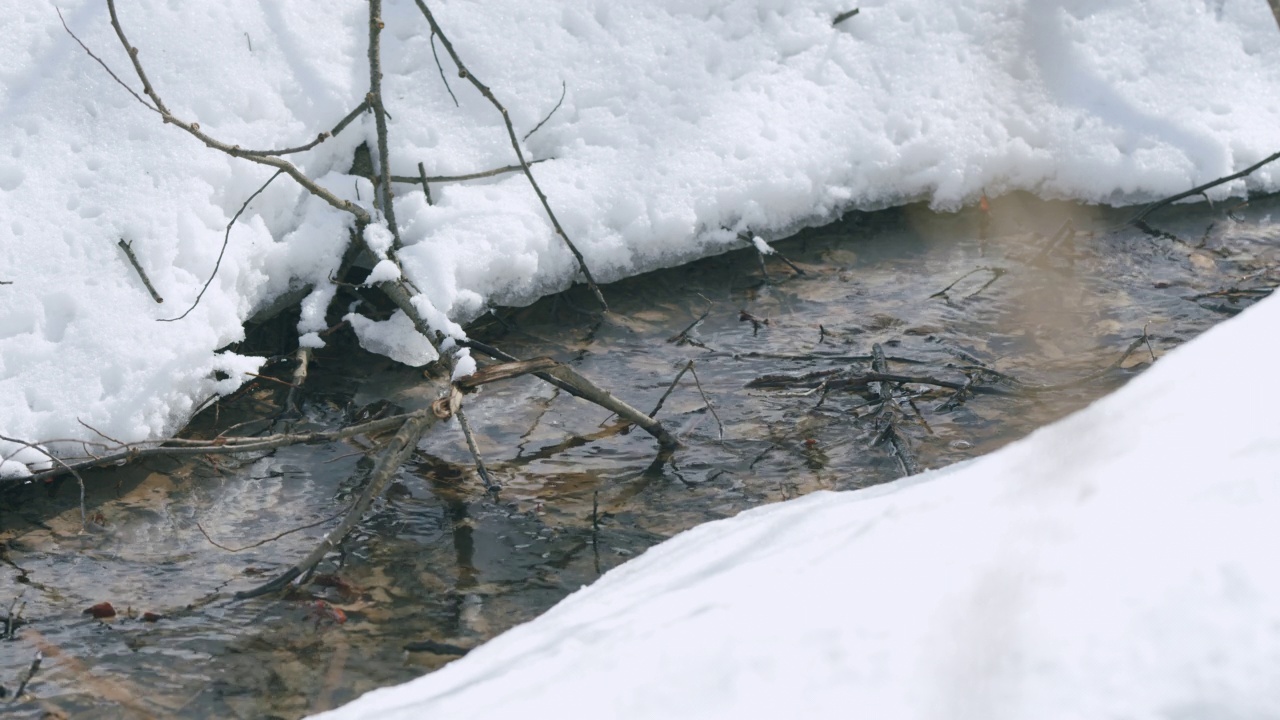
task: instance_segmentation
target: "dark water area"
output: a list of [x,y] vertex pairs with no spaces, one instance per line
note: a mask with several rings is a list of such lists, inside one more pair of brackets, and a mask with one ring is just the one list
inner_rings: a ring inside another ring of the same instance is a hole
[[[692,526],[820,489],[851,490],[899,479],[905,464],[886,435],[885,414],[869,387],[822,387],[821,380],[869,372],[873,346],[882,347],[891,373],[985,386],[1002,391],[953,400],[956,390],[912,382],[898,388],[894,431],[923,468],[940,467],[988,453],[1106,394],[1177,346],[1259,299],[1280,282],[1280,227],[1270,221],[1278,201],[1170,208],[1151,219],[1154,234],[1122,225],[1133,212],[1014,197],[993,201],[990,210],[936,215],[920,205],[850,217],[775,243],[791,264],[749,248],[604,287],[613,312],[602,318],[580,290],[486,316],[469,328],[471,335],[522,358],[548,356],[566,363],[648,412],[690,360],[694,363],[657,413],[683,445],[668,462],[656,462],[656,442],[643,431],[620,432],[606,412],[528,376],[484,387],[467,405],[480,450],[503,491],[495,498],[484,491],[456,423],[435,428],[353,535],[321,563],[313,581],[282,596],[235,602],[229,596],[282,571],[310,550],[358,492],[373,463],[364,453],[386,437],[283,448],[267,454],[155,460],[86,475],[91,531],[81,532],[78,485],[72,478],[0,496],[0,616],[20,617],[0,641],[0,685],[13,692],[40,651],[44,660],[19,703],[0,702],[15,717],[297,717],[336,706],[374,688],[408,680],[457,658],[457,653],[528,619],[645,549]],[[379,412],[418,409],[432,401],[421,371],[360,352],[338,332],[317,358],[306,386],[303,427],[335,428]],[[200,437],[279,412],[284,392],[265,381],[196,419],[189,432]],[[754,387],[762,376],[828,373],[782,387]],[[118,616],[99,620],[83,611],[104,601]]]

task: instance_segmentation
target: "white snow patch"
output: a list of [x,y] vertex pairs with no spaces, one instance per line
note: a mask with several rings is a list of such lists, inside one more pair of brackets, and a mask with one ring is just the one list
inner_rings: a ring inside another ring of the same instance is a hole
[[395,261],[388,259],[384,259],[377,263],[365,281],[365,285],[373,285],[381,282],[398,280],[401,276],[400,270]]
[[451,379],[453,382],[472,374],[476,372],[477,366],[476,362],[470,354],[470,349],[464,348],[458,351],[454,357],[455,364]]
[[763,255],[771,255],[775,253],[775,249],[766,243],[764,239],[758,236],[752,236],[752,242],[759,253]]
[[384,321],[376,321],[353,312],[344,317],[352,326],[362,347],[371,352],[382,354],[404,364],[415,367],[424,365],[435,360],[438,356],[428,340],[414,329],[413,321],[402,310],[396,310],[391,317]]

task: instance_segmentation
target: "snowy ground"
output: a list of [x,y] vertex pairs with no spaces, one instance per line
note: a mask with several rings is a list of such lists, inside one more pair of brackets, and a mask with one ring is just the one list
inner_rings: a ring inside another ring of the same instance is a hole
[[859,492],[819,493],[698,527],[656,547],[566,599],[543,616],[494,640],[438,672],[402,686],[376,691],[319,718],[696,718],[1178,718],[1184,720],[1280,718],[1280,571],[1273,554],[1280,545],[1280,425],[1274,421],[1280,389],[1270,380],[1279,348],[1280,298],[1271,298],[1172,353],[1120,391],[1016,444],[974,461]]
[[[526,144],[546,193],[599,279],[606,280],[724,249],[746,228],[769,237],[853,207],[877,207],[923,197],[944,210],[1016,189],[1093,202],[1126,202],[1168,194],[1245,166],[1274,151],[1280,118],[1280,51],[1274,22],[1261,0],[1066,2],[999,0],[867,0],[856,17],[832,27],[845,0],[655,0],[632,3],[449,0],[434,9],[473,71],[507,103],[519,133],[530,131],[566,88],[564,104]],[[0,248],[0,377],[0,434],[36,441],[95,438],[91,427],[123,442],[159,437],[178,429],[204,399],[238,388],[261,361],[217,350],[241,338],[243,320],[291,285],[314,284],[298,333],[321,328],[348,219],[280,179],[254,200],[236,225],[216,278],[196,309],[181,322],[161,323],[190,307],[215,265],[227,223],[270,174],[265,168],[222,156],[161,122],[124,91],[65,33],[51,4],[7,0],[0,25]],[[316,5],[296,0],[178,3],[121,0],[121,18],[167,105],[215,136],[245,147],[282,147],[306,142],[357,106],[367,90],[365,4],[352,0]],[[495,303],[522,302],[571,282],[575,267],[522,178],[436,186],[434,208],[410,185],[401,185],[396,207],[408,244],[401,258],[432,307],[459,321]],[[455,76],[456,108],[434,64],[425,22],[412,2],[393,0],[385,8],[384,56],[394,174],[459,174],[507,165],[514,160],[495,111]],[[293,159],[335,193],[369,205],[368,182],[346,174],[354,148],[374,134],[365,116],[337,137]],[[126,81],[137,87],[101,2],[60,2],[67,24]],[[0,475],[19,476],[42,455],[0,440]],[[403,348],[406,329],[357,323],[372,345]],[[117,245],[128,240],[165,303],[153,303]],[[1276,176],[1264,169],[1248,181],[1253,188],[1275,188]],[[1243,180],[1216,192],[1243,193]]]

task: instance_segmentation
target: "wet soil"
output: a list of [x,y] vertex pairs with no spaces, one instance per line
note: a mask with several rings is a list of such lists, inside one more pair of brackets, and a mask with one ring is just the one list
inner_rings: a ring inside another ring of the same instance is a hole
[[[1278,202],[1168,208],[1152,219],[1152,233],[1122,225],[1133,212],[1013,197],[992,202],[991,210],[938,215],[918,206],[852,216],[774,244],[795,266],[748,248],[606,286],[613,312],[601,318],[585,293],[573,291],[519,309],[501,309],[472,325],[471,335],[521,357],[549,356],[568,363],[638,407],[652,409],[682,368],[694,362],[657,414],[684,444],[664,463],[650,435],[618,431],[605,413],[529,376],[487,387],[468,406],[481,451],[503,489],[496,498],[484,492],[456,425],[434,430],[352,537],[322,564],[312,582],[282,597],[232,602],[229,593],[253,586],[299,559],[324,535],[367,475],[379,438],[284,448],[268,454],[154,461],[88,474],[89,532],[82,531],[75,480],[25,487],[0,497],[0,613],[21,620],[0,626],[0,684],[12,692],[41,651],[43,663],[20,701],[4,707],[16,716],[297,718],[442,666],[460,652],[542,612],[560,599],[656,543],[697,524],[821,489],[849,490],[894,480],[904,474],[904,460],[886,436],[886,411],[869,387],[822,387],[823,373],[865,374],[875,345],[888,356],[889,372],[980,385],[1003,392],[955,398],[954,390],[913,382],[896,387],[895,431],[922,467],[939,467],[987,453],[1110,392],[1162,355],[1259,299],[1280,283],[1280,227],[1270,221]],[[337,427],[371,415],[429,403],[421,371],[362,353],[338,332],[313,365],[299,427]],[[265,381],[198,417],[188,432],[208,437],[238,422],[277,415],[284,395],[279,385]],[[765,375],[813,379],[751,388]],[[110,602],[117,616],[98,619],[84,610]]]

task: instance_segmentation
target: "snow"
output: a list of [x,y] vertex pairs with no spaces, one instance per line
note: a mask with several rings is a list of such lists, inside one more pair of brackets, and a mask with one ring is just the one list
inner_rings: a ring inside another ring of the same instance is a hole
[[1280,391],[1272,382],[1251,383],[1249,392],[1221,391],[1222,372],[1236,378],[1267,377],[1279,350],[1280,298],[1272,297],[1170,354],[1121,390],[1086,409],[989,456],[879,487],[849,493],[818,493],[694,528],[658,546],[562,601],[546,614],[491,641],[443,669],[399,687],[378,690],[317,719],[414,718],[847,718],[1249,718],[1280,717],[1280,572],[1273,555],[1280,542],[1280,427],[1273,418]]
[[[1273,151],[1280,119],[1280,48],[1264,2],[1158,0],[1072,3],[1008,0],[866,0],[857,16],[832,27],[845,0],[651,0],[636,3],[440,0],[433,9],[468,65],[505,103],[519,135],[532,130],[565,94],[560,108],[523,144],[550,202],[597,278],[604,281],[734,247],[741,231],[769,239],[842,212],[924,199],[944,210],[1017,189],[1090,202],[1130,202],[1166,195],[1250,164]],[[232,391],[262,364],[220,349],[242,338],[242,321],[288,289],[310,285],[298,334],[321,333],[351,219],[280,176],[244,207],[209,290],[184,320],[164,323],[190,307],[214,269],[228,223],[273,171],[211,150],[144,109],[65,33],[51,4],[8,1],[0,24],[0,200],[0,297],[0,431],[32,441],[95,437],[80,422],[127,442],[173,433],[211,394]],[[355,0],[329,2],[322,13],[303,1],[184,3],[139,0],[120,5],[121,20],[170,109],[226,142],[259,149],[303,144],[344,117],[367,93],[366,4]],[[397,184],[395,206],[405,247],[398,253],[408,278],[423,292],[414,302],[447,335],[497,303],[523,303],[575,281],[577,268],[524,178],[510,174],[471,183],[433,183],[434,206],[413,185]],[[425,22],[413,2],[389,0],[384,9],[384,82],[394,174],[450,175],[502,167],[515,161],[499,114],[445,62],[457,107],[435,68]],[[287,156],[321,185],[378,217],[370,181],[348,174],[355,147],[375,137],[368,115],[311,151]],[[129,84],[139,86],[99,2],[68,0],[58,4],[70,28]],[[1213,197],[1278,187],[1273,169],[1210,191]],[[124,238],[165,302],[153,302],[115,243]],[[377,223],[365,235],[383,253],[393,238]],[[0,459],[19,447],[0,442]],[[382,344],[404,350],[412,339]]]
[[[1277,426],[1267,413],[1278,391],[1256,381],[1244,392],[1202,378],[1269,376],[1280,300],[1271,299],[1175,353],[1118,394],[989,458],[867,492],[817,495],[693,530],[622,567],[541,617],[408,687],[378,692],[329,717],[394,716],[844,716],[854,707],[873,717],[1267,717],[1280,715],[1280,582],[1265,552],[1277,546]],[[1249,0],[863,0],[859,15],[832,27],[847,0],[435,1],[431,6],[472,71],[501,97],[520,136],[558,109],[523,145],[543,190],[598,280],[605,281],[740,246],[739,233],[765,241],[852,209],[923,200],[944,211],[1017,190],[1093,203],[1133,203],[1181,191],[1251,164],[1275,151],[1280,120],[1280,44],[1265,2]],[[209,150],[144,109],[65,33],[52,4],[5,0],[0,21],[0,336],[0,434],[70,451],[99,432],[129,442],[170,435],[209,397],[235,391],[263,362],[221,349],[243,337],[243,321],[287,291],[309,287],[297,330],[304,347],[319,347],[352,219],[271,170]],[[215,136],[248,149],[302,145],[362,102],[368,88],[366,4],[357,0],[194,3],[121,2],[121,21],[169,108]],[[579,271],[525,179],[513,173],[476,182],[432,184],[433,205],[412,184],[395,186],[404,274],[420,291],[413,306],[448,338],[497,303],[523,303],[573,283]],[[513,163],[501,116],[444,61],[456,106],[435,65],[426,24],[411,1],[386,1],[383,80],[394,175],[455,175]],[[319,147],[288,157],[327,190],[379,217],[370,180],[349,174],[355,147],[376,137],[367,114]],[[58,5],[70,28],[132,87],[139,85],[98,1],[64,0]],[[403,313],[377,321],[349,313],[363,346],[415,366],[436,356]],[[50,463],[39,450],[0,440],[0,477],[21,477]],[[1273,167],[1210,191],[1213,199],[1280,187]],[[116,243],[125,239],[165,302],[155,303]],[[364,233],[382,261],[395,238],[377,223]],[[459,352],[457,373],[475,366]]]

